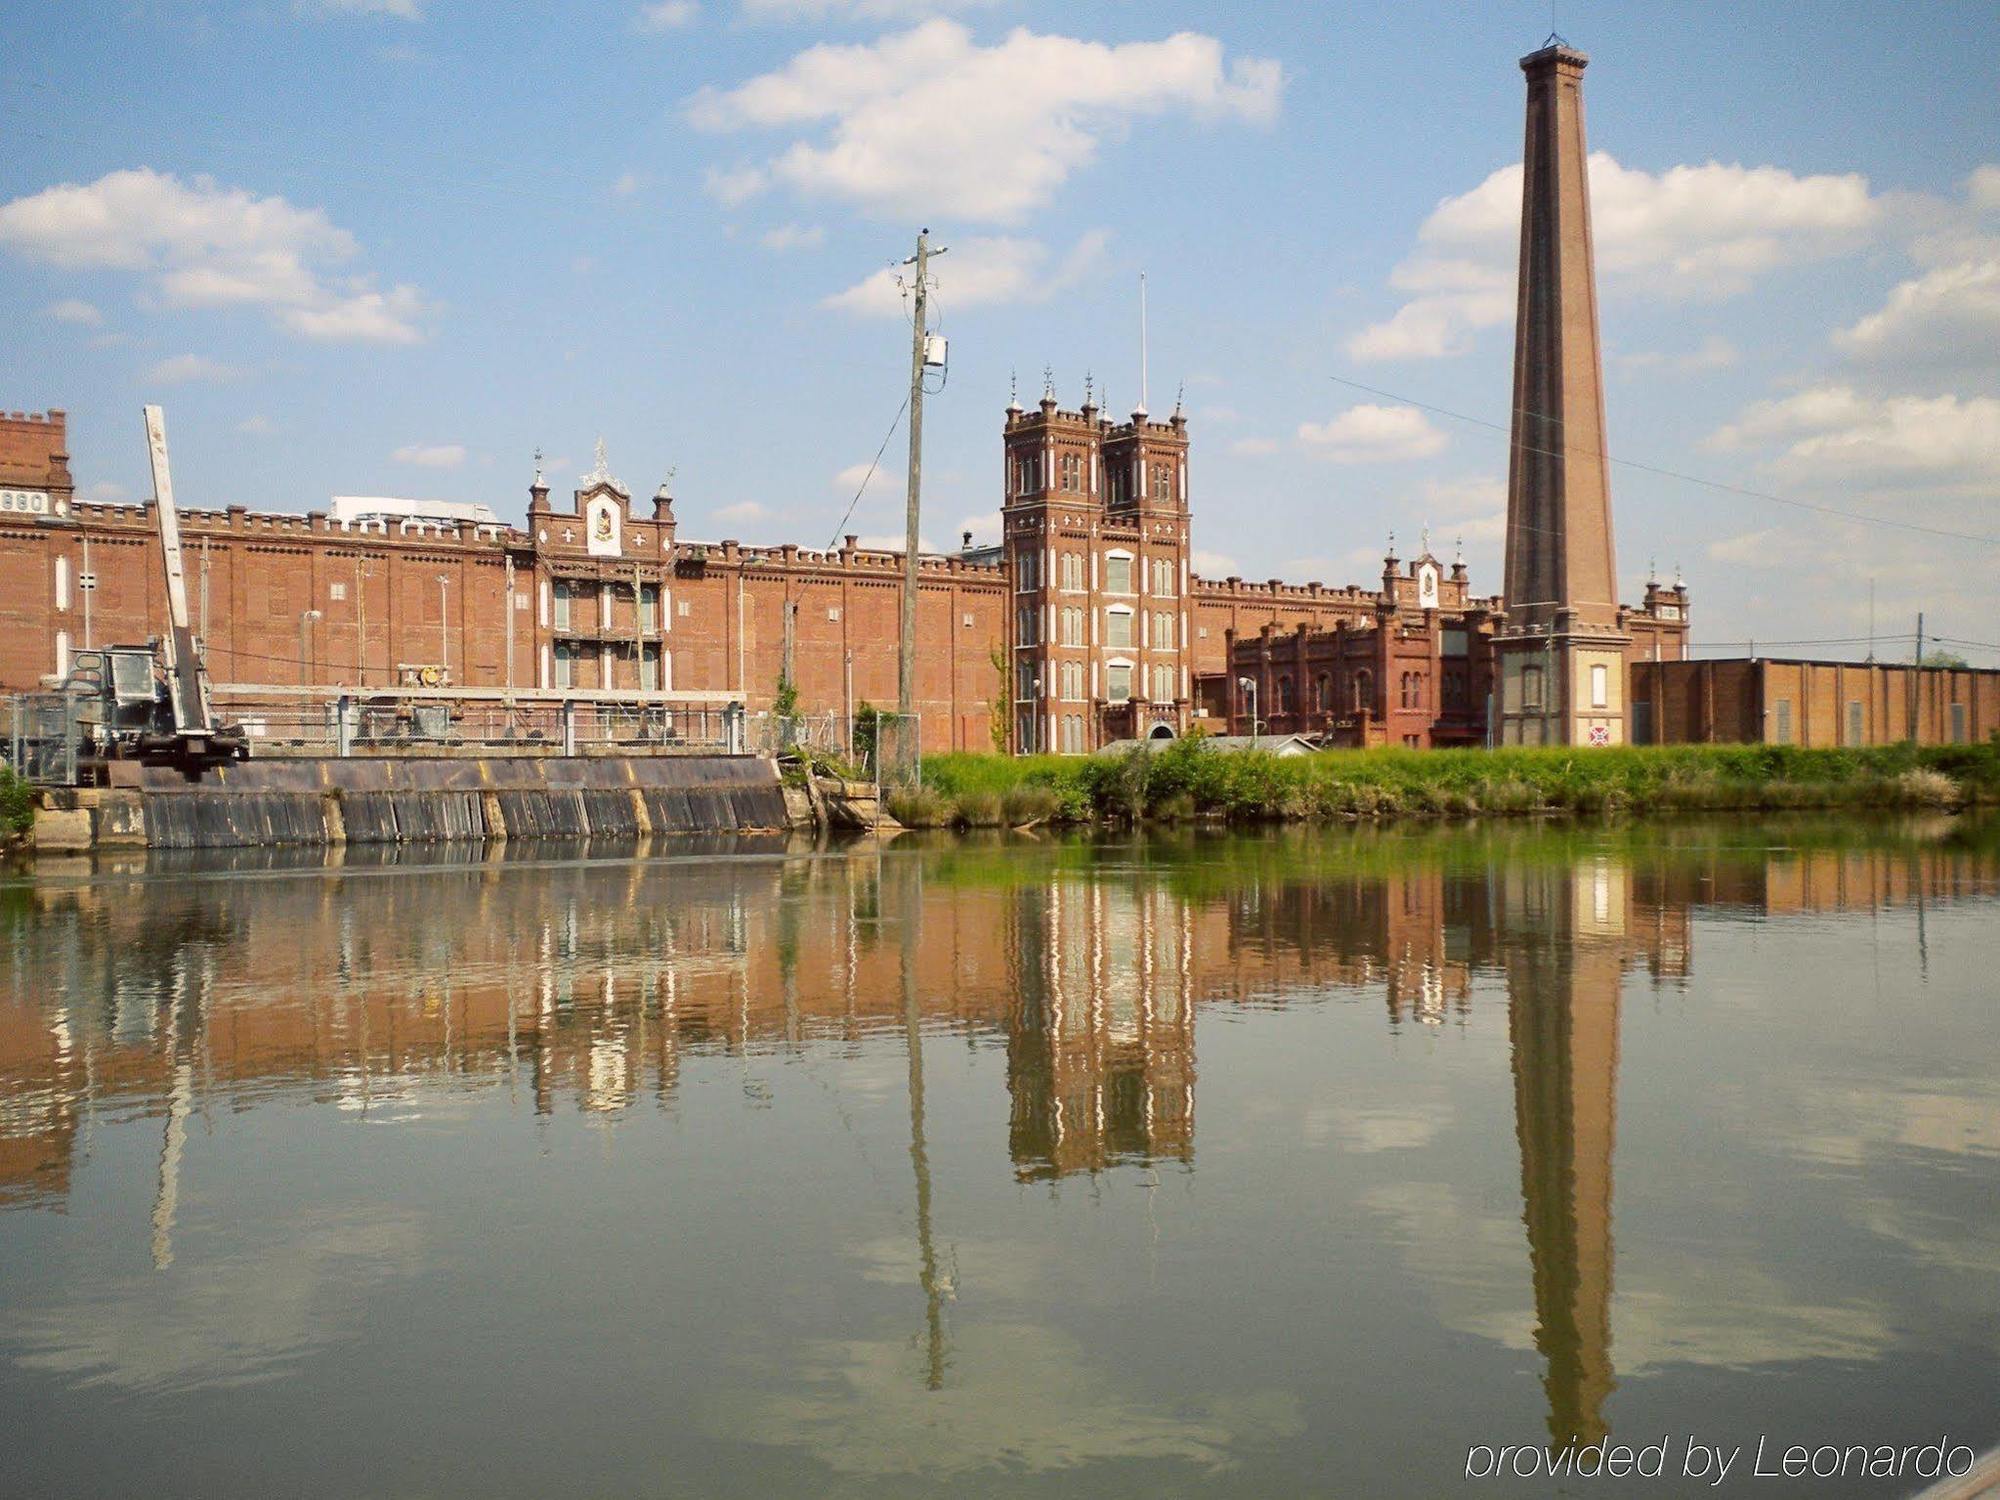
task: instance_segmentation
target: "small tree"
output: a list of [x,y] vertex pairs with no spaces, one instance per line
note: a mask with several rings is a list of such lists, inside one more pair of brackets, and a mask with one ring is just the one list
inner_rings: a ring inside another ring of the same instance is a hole
[[864,700],[857,706],[852,732],[852,755],[857,764],[871,768],[874,759],[879,731],[880,711]]
[[773,714],[779,718],[790,719],[798,716],[799,696],[796,686],[788,675],[781,670],[778,678],[773,703]]
[[1958,653],[1942,649],[1933,649],[1923,654],[1920,665],[1927,668],[1967,669],[1969,665],[1968,660]]

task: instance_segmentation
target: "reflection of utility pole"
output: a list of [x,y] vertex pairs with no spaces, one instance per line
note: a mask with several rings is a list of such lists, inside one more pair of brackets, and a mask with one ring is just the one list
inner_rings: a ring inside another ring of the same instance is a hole
[[926,1295],[928,1347],[926,1388],[936,1391],[943,1387],[945,1349],[942,1316],[942,1295],[931,1225],[931,1181],[925,1143],[922,1045],[915,971],[915,941],[921,901],[920,868],[913,863],[906,876],[904,901],[899,925],[900,945],[899,962],[909,1068],[909,1090],[911,1125],[911,1157],[915,1179],[920,1283]]

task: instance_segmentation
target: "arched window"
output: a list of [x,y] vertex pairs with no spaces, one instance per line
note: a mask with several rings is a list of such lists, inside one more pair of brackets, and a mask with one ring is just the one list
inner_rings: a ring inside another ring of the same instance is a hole
[[1318,711],[1324,713],[1331,712],[1333,705],[1333,692],[1332,679],[1328,673],[1323,672],[1318,675],[1316,682],[1316,695],[1315,700]]
[[1371,710],[1373,702],[1372,675],[1367,669],[1358,671],[1353,681],[1352,708],[1357,713]]
[[1291,713],[1293,709],[1292,696],[1292,679],[1287,675],[1280,675],[1276,682],[1276,699],[1275,712],[1282,715]]

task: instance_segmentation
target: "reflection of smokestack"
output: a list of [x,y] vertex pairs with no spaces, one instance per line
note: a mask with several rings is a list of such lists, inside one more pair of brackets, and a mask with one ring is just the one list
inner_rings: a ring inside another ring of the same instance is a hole
[[1601,1407],[1616,1383],[1611,1357],[1610,1299],[1613,1269],[1611,1202],[1618,1054],[1619,995],[1622,967],[1615,945],[1598,947],[1576,929],[1580,886],[1568,870],[1518,872],[1508,883],[1534,924],[1517,932],[1508,964],[1511,1038],[1524,1203],[1537,1317],[1536,1344],[1544,1358],[1552,1444],[1593,1442],[1606,1433]]

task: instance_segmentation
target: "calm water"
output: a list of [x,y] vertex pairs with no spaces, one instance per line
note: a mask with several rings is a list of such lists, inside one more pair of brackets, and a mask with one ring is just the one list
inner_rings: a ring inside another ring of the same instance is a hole
[[[1993,1443],[2000,1415],[2000,830],[1940,822],[1868,830],[1822,824],[918,845],[857,854],[723,847],[648,858],[410,856],[372,865],[149,864],[54,870],[0,887],[0,1494],[259,1496],[1433,1494],[1552,1485],[1464,1481],[1469,1445],[1668,1438],[1676,1476],[1686,1442]],[[1921,1482],[1754,1480],[1749,1451],[1719,1492],[1676,1477],[1648,1493],[1909,1494]]]

